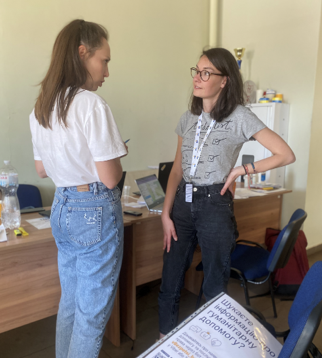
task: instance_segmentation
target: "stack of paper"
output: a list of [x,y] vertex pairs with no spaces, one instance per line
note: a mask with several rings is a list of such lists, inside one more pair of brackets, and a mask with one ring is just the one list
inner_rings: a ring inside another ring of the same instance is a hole
[[38,229],[44,229],[51,228],[50,221],[50,219],[45,217],[41,217],[43,218],[38,218],[27,220],[26,221]]
[[141,208],[146,206],[145,202],[142,196],[142,194],[137,201],[133,202],[129,202],[124,204],[124,206],[128,207],[137,208]]
[[261,192],[249,190],[248,188],[236,188],[235,193],[234,199],[238,200],[239,199],[245,199],[250,197],[261,196],[265,195],[268,193],[266,192]]

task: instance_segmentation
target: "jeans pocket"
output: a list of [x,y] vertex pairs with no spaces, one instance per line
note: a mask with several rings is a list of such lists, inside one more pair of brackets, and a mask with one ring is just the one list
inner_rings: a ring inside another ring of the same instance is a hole
[[121,192],[119,188],[118,187],[117,185],[115,188],[111,189],[112,199],[111,201],[116,202],[120,200],[121,198]]
[[68,209],[66,217],[66,225],[69,237],[73,241],[83,246],[89,246],[101,241],[101,229],[102,207],[89,207],[81,208],[73,207]]

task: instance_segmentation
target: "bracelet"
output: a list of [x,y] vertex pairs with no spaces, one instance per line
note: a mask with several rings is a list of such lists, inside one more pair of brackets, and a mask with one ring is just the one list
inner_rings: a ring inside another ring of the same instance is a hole
[[244,164],[241,165],[243,166],[245,173],[245,175],[247,175],[247,171]]
[[250,163],[253,169],[254,174],[257,174],[257,172],[255,168],[255,166],[253,162]]

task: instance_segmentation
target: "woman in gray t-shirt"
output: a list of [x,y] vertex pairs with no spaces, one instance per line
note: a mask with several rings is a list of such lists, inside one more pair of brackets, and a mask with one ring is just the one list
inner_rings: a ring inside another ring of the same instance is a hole
[[[248,109],[244,107],[242,79],[236,61],[230,52],[221,48],[214,48],[203,52],[196,67],[191,69],[193,80],[193,91],[189,111],[183,114],[176,129],[178,136],[178,144],[175,160],[169,178],[162,216],[164,235],[164,264],[159,299],[159,319],[160,337],[168,333],[177,325],[180,291],[184,284],[184,276],[191,263],[194,250],[197,244],[201,246],[204,277],[203,290],[207,301],[226,289],[230,273],[230,255],[234,248],[238,233],[233,208],[233,185],[237,177],[246,173],[263,172],[295,162],[295,157],[289,146],[275,133],[269,129]],[[244,166],[234,167],[243,143],[250,140],[256,140],[272,153],[271,157]]]

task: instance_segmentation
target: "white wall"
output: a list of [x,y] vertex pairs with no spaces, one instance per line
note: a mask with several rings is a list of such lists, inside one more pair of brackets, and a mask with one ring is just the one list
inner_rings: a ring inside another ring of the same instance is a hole
[[110,76],[98,93],[106,99],[112,110],[124,140],[131,138],[129,145],[130,154],[123,161],[124,170],[144,169],[149,165],[154,165],[162,161],[173,160],[177,141],[174,131],[181,114],[186,110],[191,89],[191,81],[189,68],[195,65],[203,47],[208,44],[209,0],[103,0],[44,0],[0,0],[0,166],[4,159],[11,159],[13,165],[18,169],[20,183],[30,183],[40,187],[45,206],[50,204],[55,189],[50,179],[39,179],[36,174],[34,168],[28,118],[37,97],[39,87],[35,86],[43,79],[48,67],[51,51],[55,38],[63,26],[75,18],[81,18],[103,24],[109,30],[111,51]]
[[[322,168],[321,162],[322,144],[321,138],[322,130],[322,61],[322,27],[320,23],[319,48],[317,60],[317,68],[315,86],[311,137],[310,148],[310,155],[308,171],[308,180],[306,200],[305,209],[308,213],[308,217],[304,226],[305,232],[309,242],[309,245],[313,247],[322,244],[322,232],[321,228],[322,216],[322,192],[321,188]],[[321,19],[322,17],[322,10],[321,12]]]
[[289,144],[296,154],[297,161],[286,169],[286,187],[292,189],[294,193],[285,195],[283,207],[282,223],[285,224],[295,209],[300,207],[305,209],[305,199],[306,191],[313,104],[321,8],[321,0],[313,0],[305,2],[301,0],[272,0],[267,2],[255,0],[245,0],[241,1],[229,0],[220,1],[221,14],[220,45],[232,51],[237,47],[245,47],[246,51],[242,65],[244,80],[252,79],[260,89],[272,88],[283,94],[286,102],[290,104]]

